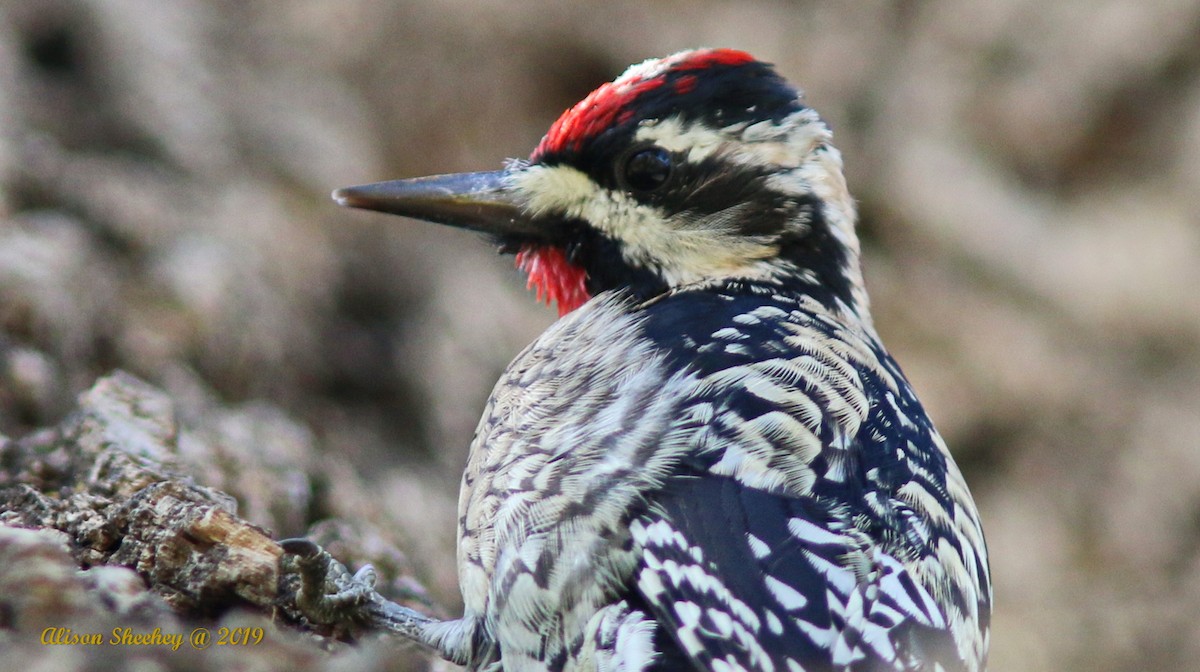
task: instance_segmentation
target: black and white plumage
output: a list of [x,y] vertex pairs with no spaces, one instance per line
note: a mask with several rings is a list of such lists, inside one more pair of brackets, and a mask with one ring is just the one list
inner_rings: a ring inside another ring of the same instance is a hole
[[[962,476],[901,371],[875,334],[861,277],[853,208],[826,125],[771,68],[736,50],[697,50],[635,66],[561,116],[528,161],[515,162],[503,171],[382,183],[338,191],[341,203],[482,230],[518,257],[539,292],[558,302],[565,315],[514,360],[493,391],[473,442],[460,496],[459,571],[466,613],[443,623],[390,606],[377,621],[475,670],[691,670],[786,672],[825,670],[983,670],[986,664],[991,598],[986,550],[978,515]],[[338,589],[363,594],[362,582],[341,582]]]

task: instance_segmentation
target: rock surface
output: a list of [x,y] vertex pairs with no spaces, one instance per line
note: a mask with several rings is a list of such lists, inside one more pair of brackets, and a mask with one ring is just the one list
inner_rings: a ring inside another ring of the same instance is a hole
[[[154,660],[169,669],[283,669],[286,661],[310,669],[343,669],[346,664],[370,670],[428,669],[428,661],[417,653],[384,654],[376,650],[397,645],[368,642],[355,649],[337,643],[339,633],[304,621],[295,606],[296,577],[270,530],[238,516],[239,498],[199,482],[191,474],[223,474],[224,482],[244,485],[231,491],[243,497],[289,474],[296,492],[312,493],[319,458],[310,443],[294,455],[299,461],[287,466],[257,452],[258,446],[287,436],[296,429],[249,413],[229,412],[200,416],[196,429],[179,422],[173,403],[165,393],[128,374],[117,371],[81,395],[78,406],[59,426],[0,444],[0,640],[25,657],[70,670]],[[328,520],[306,533],[360,563],[370,555],[364,532],[353,523]],[[410,598],[421,596],[402,553],[390,546],[378,566]],[[242,424],[250,441],[222,446],[249,457],[236,463],[236,474],[204,436],[226,435]],[[310,500],[278,496],[270,526],[304,521]],[[190,639],[200,627],[211,631],[212,641]]]

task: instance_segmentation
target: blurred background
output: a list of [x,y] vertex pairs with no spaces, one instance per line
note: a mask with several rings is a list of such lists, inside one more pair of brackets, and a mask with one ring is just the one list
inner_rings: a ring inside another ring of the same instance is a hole
[[0,432],[14,438],[61,420],[79,391],[113,367],[126,369],[177,395],[277,410],[370,480],[373,497],[436,597],[452,609],[458,600],[452,561],[457,483],[475,421],[498,373],[556,314],[527,293],[511,262],[464,232],[336,208],[327,197],[333,187],[404,176],[497,168],[506,157],[526,156],[558,113],[630,63],[694,46],[732,46],[774,62],[833,126],[861,212],[867,278],[880,334],[905,368],[963,467],[985,518],[996,590],[992,671],[1193,670],[1200,653],[1200,2],[1137,0],[1001,0],[828,3],[611,0],[604,3],[442,1],[42,0],[0,3]]

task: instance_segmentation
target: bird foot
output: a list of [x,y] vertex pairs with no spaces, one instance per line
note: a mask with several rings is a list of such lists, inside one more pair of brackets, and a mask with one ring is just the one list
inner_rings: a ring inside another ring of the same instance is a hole
[[296,557],[295,561],[301,584],[296,596],[296,605],[304,616],[314,623],[338,626],[354,626],[359,629],[388,631],[427,644],[422,627],[436,621],[425,615],[390,601],[375,590],[377,575],[372,565],[366,565],[353,574],[322,547],[307,538],[284,539],[279,542],[285,552]]

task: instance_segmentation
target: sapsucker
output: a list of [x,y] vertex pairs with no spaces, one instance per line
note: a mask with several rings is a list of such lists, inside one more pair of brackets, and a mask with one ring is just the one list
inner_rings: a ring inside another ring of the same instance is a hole
[[471,447],[459,500],[459,574],[465,609],[459,620],[437,621],[386,602],[371,590],[370,570],[353,577],[313,546],[294,539],[284,546],[305,557],[304,601],[315,618],[356,617],[403,634],[474,670],[755,670],[766,672],[833,670],[982,670],[988,649],[991,587],[981,523],[964,479],[900,369],[881,344],[871,320],[860,268],[855,211],[827,125],[771,67],[740,51],[694,50],[636,65],[561,115],[527,160],[512,161],[503,170],[385,182],[335,191],[339,203],[479,230],[515,256],[539,296],[557,302],[562,317],[512,362],[491,394]]

